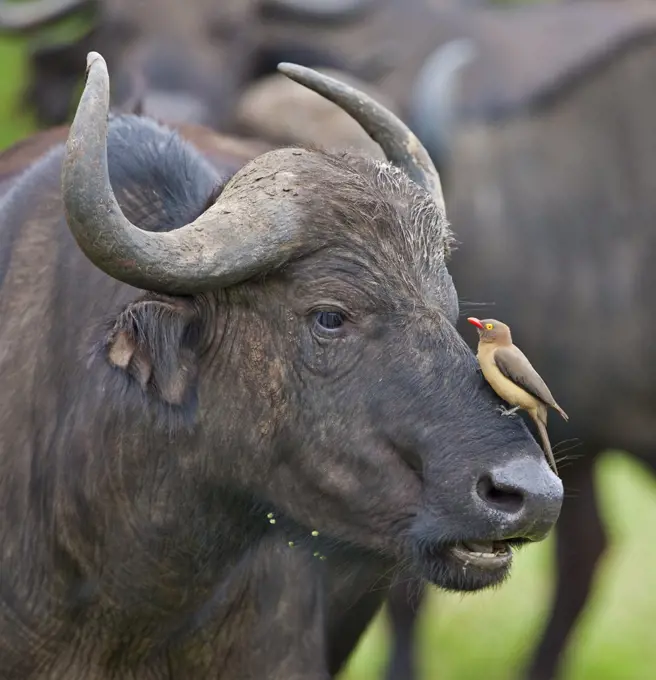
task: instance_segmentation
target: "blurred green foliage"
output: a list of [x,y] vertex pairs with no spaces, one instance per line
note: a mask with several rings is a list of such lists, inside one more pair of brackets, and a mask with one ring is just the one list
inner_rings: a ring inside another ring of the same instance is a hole
[[13,142],[26,136],[35,128],[32,116],[21,110],[19,98],[26,74],[25,49],[25,42],[18,40],[6,40],[0,40],[0,90],[0,149],[4,149]]
[[[655,481],[637,462],[616,452],[601,459],[598,471],[604,516],[609,533],[610,547],[599,572],[590,603],[573,637],[566,657],[563,680],[646,680],[654,676],[656,649],[653,626],[656,621],[656,543],[648,540],[656,524]],[[545,622],[553,586],[553,538],[544,543],[526,548],[517,555],[513,575],[507,584],[493,591],[472,595],[453,595],[431,590],[422,612],[417,652],[420,660],[421,680],[511,680],[518,676]],[[0,150],[34,130],[34,121],[19,105],[20,92],[25,75],[25,45],[20,40],[0,40]],[[362,641],[340,680],[380,680],[386,663],[388,635],[386,617],[383,611]]]

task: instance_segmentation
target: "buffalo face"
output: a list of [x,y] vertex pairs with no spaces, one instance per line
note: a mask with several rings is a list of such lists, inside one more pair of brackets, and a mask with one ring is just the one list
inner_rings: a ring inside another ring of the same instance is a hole
[[[195,458],[186,448],[179,455],[196,460],[203,477],[238,490],[252,505],[252,530],[281,532],[292,546],[308,547],[318,558],[337,559],[345,550],[373,554],[392,564],[413,564],[413,571],[444,587],[469,591],[500,582],[509,571],[512,545],[543,538],[558,518],[563,488],[521,420],[500,415],[500,403],[483,381],[472,354],[454,328],[458,313],[457,295],[446,266],[451,243],[438,176],[425,150],[401,121],[361,92],[308,69],[285,64],[280,70],[343,107],[380,145],[391,164],[300,149],[282,149],[262,155],[238,172],[198,218],[170,230],[150,231],[136,226],[118,204],[107,175],[108,76],[101,56],[91,54],[86,88],[69,136],[61,183],[68,223],[77,242],[92,262],[116,279],[151,292],[127,306],[106,340],[104,360],[131,380],[131,387],[173,407],[193,411],[194,445],[201,448]],[[183,162],[155,162],[161,183],[146,195],[174,201],[174,191],[161,184],[167,167],[184,168],[181,196],[189,195],[188,179],[193,165],[210,193],[213,184],[202,164],[186,156]],[[149,150],[173,147],[163,144],[149,144]],[[162,221],[171,212],[160,205]]]
[[[332,182],[324,166],[323,186],[327,196],[341,195],[337,205],[326,203],[311,228],[328,235],[340,219],[358,226],[263,282],[235,296],[236,307],[250,316],[244,334],[258,338],[245,353],[256,362],[243,368],[255,430],[265,437],[271,452],[252,475],[260,496],[295,543],[303,542],[330,559],[336,538],[342,546],[364,548],[407,564],[410,560],[425,578],[448,589],[473,590],[501,582],[511,569],[512,546],[543,539],[558,518],[564,489],[521,419],[501,416],[498,400],[480,374],[475,358],[454,328],[458,315],[457,297],[445,263],[449,248],[449,232],[441,216],[423,192],[393,169],[344,159]],[[351,186],[339,188],[337,183],[351,172]]]

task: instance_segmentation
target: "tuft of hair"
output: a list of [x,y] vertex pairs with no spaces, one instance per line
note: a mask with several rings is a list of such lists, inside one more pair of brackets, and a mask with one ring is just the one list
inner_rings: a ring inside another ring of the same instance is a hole
[[374,161],[377,171],[376,177],[378,184],[384,192],[399,195],[407,194],[411,200],[409,219],[401,223],[402,233],[419,269],[434,274],[449,258],[455,241],[445,212],[438,207],[430,194],[411,180],[402,170],[387,162]]
[[338,194],[345,207],[337,216],[346,226],[353,225],[350,237],[355,251],[359,244],[379,271],[384,273],[384,280],[397,282],[421,297],[428,292],[429,296],[437,300],[450,316],[457,317],[457,298],[446,265],[451,254],[453,235],[443,210],[437,205],[429,193],[409,178],[405,172],[389,163],[349,152],[343,152],[330,158],[325,162],[342,165],[340,186],[326,187],[326,195]]

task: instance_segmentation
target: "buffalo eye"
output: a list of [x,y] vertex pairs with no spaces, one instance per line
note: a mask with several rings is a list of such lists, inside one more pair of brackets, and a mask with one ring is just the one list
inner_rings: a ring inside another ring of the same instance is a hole
[[315,329],[322,334],[334,335],[338,333],[344,324],[345,320],[345,316],[343,312],[336,310],[320,310],[315,313],[314,320]]

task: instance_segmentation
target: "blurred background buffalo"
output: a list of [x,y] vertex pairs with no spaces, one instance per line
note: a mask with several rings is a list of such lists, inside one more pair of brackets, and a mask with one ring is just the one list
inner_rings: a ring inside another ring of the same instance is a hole
[[[87,51],[98,50],[106,57],[112,77],[112,106],[169,122],[210,126],[218,131],[275,144],[315,144],[320,137],[332,148],[347,147],[380,156],[380,150],[343,111],[274,72],[278,61],[288,60],[333,72],[373,95],[407,121],[427,146],[442,174],[450,218],[460,244],[450,268],[461,297],[461,313],[503,319],[571,418],[569,424],[549,423],[567,495],[555,537],[520,553],[512,580],[498,591],[467,597],[422,590],[421,584],[398,582],[342,674],[343,680],[603,679],[642,680],[653,676],[656,654],[651,625],[656,619],[656,548],[649,538],[656,521],[652,471],[656,465],[656,321],[652,298],[656,275],[656,2],[631,0],[510,1],[458,0],[26,0],[0,3],[0,89],[0,139],[3,150],[35,131],[69,123],[80,91]],[[0,180],[20,169],[25,148],[19,144],[1,156]],[[461,329],[473,345],[473,332]]]

